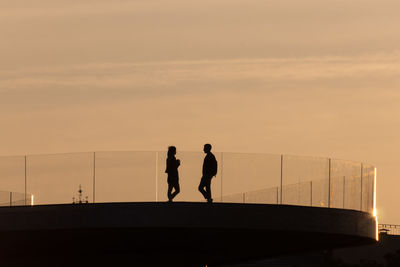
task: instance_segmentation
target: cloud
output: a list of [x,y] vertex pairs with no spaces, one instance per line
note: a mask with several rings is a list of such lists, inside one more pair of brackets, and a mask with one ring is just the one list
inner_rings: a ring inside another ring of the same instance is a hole
[[350,56],[391,51],[398,49],[399,37],[399,30],[392,25],[399,25],[399,18],[396,12],[399,8],[399,2],[394,0],[377,1],[328,1],[322,2],[317,0],[276,2],[251,0],[245,2],[237,0],[202,1],[194,3],[180,0],[116,1],[57,1],[39,0],[34,2],[25,0],[15,1],[2,1],[0,12],[0,30],[2,34],[2,41],[0,45],[0,69],[5,69],[24,66],[46,66],[111,62],[119,63],[145,61],[222,59],[279,57],[283,58],[334,55],[343,55]]
[[[253,140],[299,138],[314,142],[325,142],[327,137],[360,141],[368,139],[374,140],[383,133],[371,128],[388,129],[393,132],[399,132],[397,117],[388,115],[399,112],[400,93],[398,89],[400,73],[399,53],[351,57],[316,57],[276,59],[253,59],[112,63],[75,65],[47,68],[30,68],[0,71],[0,111],[4,115],[1,119],[5,136],[29,131],[34,140],[43,138],[56,139],[62,136],[67,140],[79,140],[79,144],[85,143],[102,144],[106,147],[119,146],[133,135],[148,144],[176,138],[181,140],[207,134],[210,126],[213,130],[213,136],[231,141],[244,135],[243,144],[255,147],[248,137],[253,136]],[[110,136],[118,136],[119,142],[110,141]],[[91,139],[94,133],[97,138]]]
[[294,79],[305,80],[319,78],[327,78],[335,76],[358,75],[364,75],[368,73],[378,71],[380,75],[396,75],[399,71],[398,66],[400,62],[400,52],[396,52],[388,54],[378,54],[348,57],[325,56],[321,57],[286,58],[264,58],[254,59],[250,58],[219,60],[154,61],[144,62],[101,63],[57,66],[46,68],[41,67],[21,68],[13,70],[0,70],[0,81],[7,82],[26,81],[31,84],[36,79],[44,81],[58,81],[62,82],[72,80],[79,81],[95,81],[100,77],[116,78],[116,81],[155,75],[160,75],[160,78],[166,78],[165,75],[172,75],[172,78],[183,79],[193,79],[196,74],[211,77],[237,79],[231,74],[241,74],[239,78],[244,77],[270,79],[280,79],[289,77]]
[[0,91],[4,94],[26,93],[28,98],[33,94],[38,95],[42,94],[67,91],[71,94],[91,94],[93,99],[107,93],[129,97],[148,96],[152,97],[172,95],[173,96],[185,94],[194,95],[217,92],[254,92],[258,91],[267,92],[280,89],[290,89],[305,90],[313,88],[335,87],[339,90],[341,86],[351,85],[352,90],[363,88],[367,89],[379,85],[385,85],[389,87],[399,80],[400,68],[400,53],[393,53],[384,55],[370,55],[355,57],[316,57],[273,59],[269,58],[263,59],[208,60],[188,61],[179,61],[89,64],[63,66],[47,68],[31,68],[0,71]]

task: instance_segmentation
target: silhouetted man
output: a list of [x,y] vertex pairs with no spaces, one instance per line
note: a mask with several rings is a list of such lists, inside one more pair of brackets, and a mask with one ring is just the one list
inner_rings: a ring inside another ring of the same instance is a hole
[[[166,169],[165,171],[168,175],[167,181],[168,183],[168,189],[167,194],[169,203],[170,202],[174,201],[173,200],[180,191],[179,180],[178,168],[180,165],[180,160],[176,159],[175,154],[176,156],[176,147],[171,145],[168,149],[166,164]],[[173,188],[174,192],[172,193]]]
[[207,154],[204,159],[202,175],[203,175],[200,182],[198,189],[202,194],[207,201],[208,203],[212,203],[213,200],[211,196],[211,183],[212,177],[216,176],[217,172],[217,162],[214,155],[211,152],[212,147],[209,143],[204,145],[204,149],[203,151]]

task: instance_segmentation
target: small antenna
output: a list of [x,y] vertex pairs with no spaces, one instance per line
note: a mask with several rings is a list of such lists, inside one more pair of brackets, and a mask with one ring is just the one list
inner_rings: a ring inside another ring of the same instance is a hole
[[83,192],[81,184],[79,186],[78,194],[78,198],[77,200],[74,196],[72,199],[73,199],[73,204],[78,204],[89,203],[88,198],[88,196],[85,197],[85,199],[83,199]]

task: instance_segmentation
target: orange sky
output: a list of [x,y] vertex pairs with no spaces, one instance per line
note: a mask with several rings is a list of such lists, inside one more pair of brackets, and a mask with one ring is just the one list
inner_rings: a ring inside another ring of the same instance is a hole
[[378,167],[378,205],[381,222],[400,223],[397,205],[400,201],[396,188],[400,186],[397,176],[400,126],[400,52],[399,1],[350,1],[305,1],[207,0],[195,3],[181,0],[112,1],[20,0],[2,0],[0,4],[0,30],[2,34],[0,45],[0,155],[106,150],[163,150],[172,143],[182,150],[201,150],[203,142],[213,142],[216,151],[257,152],[323,156],[369,162]]

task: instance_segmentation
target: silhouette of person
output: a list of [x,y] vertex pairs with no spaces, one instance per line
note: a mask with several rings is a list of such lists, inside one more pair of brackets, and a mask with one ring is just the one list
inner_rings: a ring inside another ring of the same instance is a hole
[[[170,202],[174,201],[173,200],[180,191],[179,180],[178,168],[180,165],[180,160],[177,160],[175,156],[176,154],[176,147],[171,145],[168,149],[166,164],[166,168],[165,173],[169,174],[167,179],[168,185],[168,190],[167,194],[169,203]],[[174,190],[173,194],[172,192],[173,188]]]
[[217,172],[217,162],[215,157],[211,151],[212,147],[211,144],[205,144],[203,150],[206,155],[204,159],[203,165],[202,176],[198,189],[202,194],[207,201],[208,203],[212,203],[213,200],[211,196],[211,181],[214,176],[216,176]]

